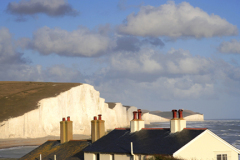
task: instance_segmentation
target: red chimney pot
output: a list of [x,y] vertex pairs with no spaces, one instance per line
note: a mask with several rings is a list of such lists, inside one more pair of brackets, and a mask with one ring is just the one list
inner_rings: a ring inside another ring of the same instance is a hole
[[102,120],[101,117],[103,115],[99,114],[98,116],[98,120]]
[[179,114],[179,118],[182,119],[183,119],[183,110],[181,109],[180,108],[178,112]]
[[65,118],[62,118],[62,121],[65,121]]
[[94,116],[94,120],[97,120],[97,116]]
[[136,120],[137,118],[137,113],[139,112],[135,111],[133,113],[133,120]]
[[172,110],[173,115],[173,119],[177,119],[177,110]]
[[141,109],[138,109],[138,119],[141,120],[142,119],[141,116],[142,112]]
[[70,116],[68,116],[67,119],[67,121],[70,121]]

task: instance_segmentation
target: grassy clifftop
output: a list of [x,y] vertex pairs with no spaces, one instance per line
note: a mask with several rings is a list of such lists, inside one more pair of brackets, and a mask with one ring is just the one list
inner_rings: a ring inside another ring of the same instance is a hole
[[0,122],[10,118],[20,116],[27,112],[28,112],[37,108],[37,103],[42,99],[56,96],[62,92],[66,91],[76,86],[81,85],[81,83],[63,83],[41,82],[19,82],[3,81],[1,82],[0,83]]

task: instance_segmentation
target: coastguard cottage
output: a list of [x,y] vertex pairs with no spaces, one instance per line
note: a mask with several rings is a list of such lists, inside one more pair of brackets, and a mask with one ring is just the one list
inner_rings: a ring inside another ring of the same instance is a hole
[[101,115],[95,116],[91,122],[91,140],[72,140],[73,136],[73,126],[69,116],[66,121],[64,117],[60,123],[60,140],[48,141],[21,158],[19,160],[50,160],[48,159],[57,160],[146,160],[156,154],[165,155],[188,160],[238,160],[239,150],[222,139],[206,128],[186,128],[186,121],[183,117],[183,110],[172,110],[173,116],[170,122],[170,128],[146,128],[143,120],[142,119],[142,112],[140,109],[133,112],[133,118],[130,122],[130,128],[117,128],[106,135],[105,134],[105,122],[102,118]]
[[[156,154],[169,155],[178,158],[192,160],[234,160],[238,160],[238,154],[240,154],[240,151],[222,139],[206,128],[186,128],[186,120],[184,120],[182,114],[183,110],[180,109],[178,112],[178,118],[177,115],[177,110],[172,110],[173,113],[173,117],[170,122],[170,128],[145,128],[144,122],[141,117],[141,110],[133,112],[133,119],[130,123],[130,128],[117,128],[101,138],[97,140],[95,139],[92,141],[97,141],[86,147],[83,151],[85,160],[144,160]],[[93,125],[92,127],[93,131],[97,127]],[[94,132],[95,135],[99,133]]]

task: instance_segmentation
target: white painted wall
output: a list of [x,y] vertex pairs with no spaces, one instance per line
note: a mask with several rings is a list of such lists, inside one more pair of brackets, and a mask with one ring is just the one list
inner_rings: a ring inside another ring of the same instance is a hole
[[177,119],[174,119],[170,120],[170,127],[171,133],[175,133],[179,131],[179,120]]
[[93,153],[84,153],[84,160],[96,160],[96,155]]
[[73,134],[81,134],[90,135],[90,123],[93,118],[93,116],[97,116],[98,114],[102,114],[102,119],[105,120],[105,129],[113,129],[119,127],[125,127],[130,125],[128,119],[132,119],[132,114],[129,113],[138,108],[134,107],[130,107],[127,111],[127,107],[123,107],[121,103],[117,103],[116,107],[112,109],[109,108],[107,103],[105,103],[105,99],[100,98],[100,93],[95,90],[93,86],[86,84],[79,85],[81,86],[74,87],[67,91],[62,93],[58,96],[44,99],[40,100],[38,104],[38,108],[32,111],[28,112],[21,116],[9,119],[6,121],[0,123],[0,139],[17,138],[36,138],[48,136],[60,136],[60,125],[59,123],[62,119],[62,117],[70,116],[73,123]]
[[114,154],[114,160],[131,160],[132,158],[132,156],[131,155],[121,154]]
[[186,120],[184,119],[180,119],[178,120],[179,126],[178,128],[180,132],[181,131],[185,128],[186,128]]
[[100,154],[100,160],[113,160],[113,155],[111,154]]
[[228,154],[228,160],[238,160],[238,155],[237,151],[232,148],[229,144],[215,135],[211,132],[207,130],[206,131],[190,142],[185,146],[181,149],[175,153],[174,152],[174,157],[178,158],[182,158],[188,160],[216,160],[216,154],[220,154],[218,153],[224,154]]

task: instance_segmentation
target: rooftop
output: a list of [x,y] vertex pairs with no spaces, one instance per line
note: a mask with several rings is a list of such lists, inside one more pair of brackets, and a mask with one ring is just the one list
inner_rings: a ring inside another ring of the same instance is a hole
[[78,160],[82,160],[84,159],[84,155],[82,151],[84,148],[90,144],[90,141],[84,140],[72,140],[68,142],[62,144],[61,145],[60,140],[49,140],[37,148],[32,151],[21,158],[18,160],[34,160],[39,159],[41,153],[42,159],[43,160],[49,160],[54,159],[54,156],[55,154],[57,159]]
[[108,134],[84,149],[84,152],[101,153],[117,153],[121,154],[126,153],[131,154],[131,148],[130,143],[133,142],[133,154],[166,154],[171,155],[206,130],[206,128],[187,128],[179,132],[175,133],[170,133],[170,128],[144,128],[141,130],[130,134],[130,128],[117,128]]

